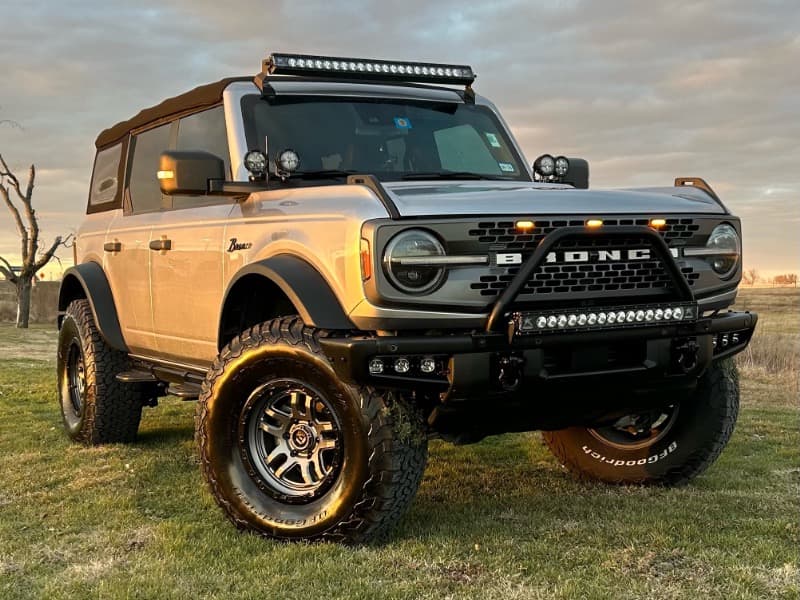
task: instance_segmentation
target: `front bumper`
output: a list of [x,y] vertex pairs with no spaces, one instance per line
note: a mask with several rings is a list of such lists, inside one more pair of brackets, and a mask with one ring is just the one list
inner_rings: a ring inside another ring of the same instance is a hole
[[[603,381],[612,384],[622,378],[633,378],[647,385],[670,379],[695,380],[712,361],[736,354],[745,348],[752,337],[758,318],[757,314],[749,312],[730,312],[693,321],[666,325],[574,332],[555,332],[539,335],[516,335],[512,332],[478,332],[447,335],[325,338],[319,341],[339,378],[350,383],[387,387],[426,388],[457,398],[480,395],[493,391],[506,392],[538,382]],[[436,369],[424,374],[420,367],[424,358],[434,359]],[[377,358],[384,367],[381,373],[371,372],[370,363]],[[402,373],[397,370],[397,359],[405,359]]]

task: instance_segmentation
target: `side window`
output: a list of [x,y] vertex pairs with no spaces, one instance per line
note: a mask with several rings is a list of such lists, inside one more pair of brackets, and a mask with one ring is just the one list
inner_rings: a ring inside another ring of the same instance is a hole
[[134,213],[158,211],[162,209],[162,196],[156,174],[158,170],[159,157],[161,153],[169,148],[171,124],[166,124],[134,136],[132,140],[133,148],[133,156],[128,183],[132,206]]
[[[223,107],[219,106],[208,110],[190,115],[179,120],[178,124],[177,145],[176,150],[199,150],[209,152],[224,160],[226,174],[230,179],[230,156]],[[172,196],[172,207],[177,209],[203,205],[229,203],[229,198],[218,196]]]
[[443,169],[454,171],[465,171],[492,174],[503,174],[497,160],[493,156],[474,127],[465,124],[435,131],[434,136],[439,153],[441,165]]
[[215,108],[194,114],[180,119],[178,127],[177,150],[200,150],[209,152],[224,160],[226,168],[226,173],[230,173],[230,152],[229,154],[223,107],[219,106]]
[[118,144],[114,146],[98,152],[95,161],[89,199],[89,203],[90,207],[109,203],[115,200],[119,184],[118,179],[122,145]]

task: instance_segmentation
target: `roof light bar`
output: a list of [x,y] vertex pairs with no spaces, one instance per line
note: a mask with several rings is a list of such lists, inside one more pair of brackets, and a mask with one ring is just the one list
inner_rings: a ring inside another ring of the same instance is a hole
[[262,73],[266,75],[276,74],[303,75],[311,75],[337,78],[437,83],[470,85],[476,78],[471,66],[447,64],[376,60],[366,59],[295,54],[274,53],[262,63]]

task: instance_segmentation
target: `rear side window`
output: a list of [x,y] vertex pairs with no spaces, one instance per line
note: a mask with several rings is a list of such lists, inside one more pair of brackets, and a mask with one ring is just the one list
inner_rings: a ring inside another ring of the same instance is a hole
[[96,209],[105,210],[107,207],[101,205],[109,205],[116,200],[119,187],[120,162],[122,151],[122,144],[118,144],[112,147],[102,150],[96,154],[89,197],[89,209]]
[[129,180],[129,190],[133,213],[151,212],[161,210],[163,205],[161,192],[157,176],[160,154],[169,149],[171,124],[166,124],[136,135],[132,137],[133,158],[131,164]]

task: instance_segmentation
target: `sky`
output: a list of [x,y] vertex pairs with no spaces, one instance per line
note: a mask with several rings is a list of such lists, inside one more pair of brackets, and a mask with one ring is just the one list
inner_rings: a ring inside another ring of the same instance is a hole
[[[475,90],[496,102],[530,161],[544,152],[584,157],[590,162],[592,187],[607,188],[671,184],[676,176],[705,177],[733,212],[743,218],[744,264],[766,275],[800,270],[800,77],[800,5],[796,0],[630,1],[564,0],[500,2],[429,1],[301,0],[283,2],[186,0],[121,2],[113,0],[0,0],[0,14],[15,14],[0,33],[0,121],[0,152],[21,177],[32,162],[39,170],[34,198],[45,241],[76,229],[85,209],[96,135],[101,130],[165,98],[227,76],[256,74],[263,58],[273,51],[471,64],[478,75]],[[19,243],[10,214],[0,205],[0,256],[19,261]],[[61,250],[65,267],[72,252]]]

